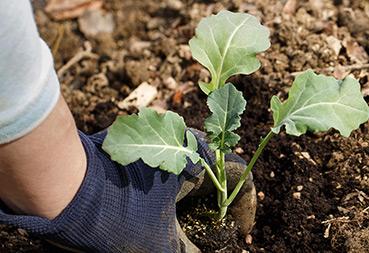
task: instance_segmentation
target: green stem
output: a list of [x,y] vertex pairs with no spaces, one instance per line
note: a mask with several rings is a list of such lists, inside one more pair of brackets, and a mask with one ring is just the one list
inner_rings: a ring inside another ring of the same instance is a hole
[[235,188],[229,197],[223,204],[223,205],[228,206],[230,205],[242,187],[248,176],[253,167],[263,150],[272,137],[275,135],[272,131],[270,131],[265,138],[263,138],[258,148],[252,158],[246,169],[241,176],[240,179]]
[[200,161],[202,165],[205,169],[215,186],[217,188],[218,192],[223,192],[227,190],[223,188],[221,183],[220,183],[210,167],[206,161],[202,158],[201,157]]
[[225,155],[222,151],[218,150],[216,152],[217,166],[219,173],[220,171],[219,176],[218,178],[221,185],[224,190],[223,192],[218,192],[218,196],[219,216],[219,220],[223,219],[226,214],[228,206],[223,204],[228,199],[227,192],[227,177],[225,167]]
[[[219,181],[220,179],[220,175],[219,164],[218,164],[220,159],[220,155],[219,150],[217,150],[215,151],[216,159],[215,164],[216,176]],[[219,191],[217,191],[217,202],[219,208],[221,205],[221,192]]]

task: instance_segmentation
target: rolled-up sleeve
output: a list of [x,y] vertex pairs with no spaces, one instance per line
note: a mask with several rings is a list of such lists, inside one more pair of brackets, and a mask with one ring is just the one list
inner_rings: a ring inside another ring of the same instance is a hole
[[0,3],[0,144],[10,142],[27,134],[40,124],[48,115],[54,107],[60,94],[59,83],[54,69],[52,56],[50,50],[46,44],[39,36],[35,23],[31,6],[29,0],[1,0]]

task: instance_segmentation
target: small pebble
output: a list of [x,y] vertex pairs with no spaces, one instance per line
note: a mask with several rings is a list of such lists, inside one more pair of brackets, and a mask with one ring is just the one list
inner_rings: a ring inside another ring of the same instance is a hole
[[148,68],[148,70],[152,71],[156,71],[157,70],[155,65],[149,65]]
[[236,155],[237,154],[244,154],[244,150],[240,147],[239,147],[235,148]]
[[186,101],[185,100],[183,107],[186,108],[190,107],[192,104],[190,102]]
[[298,185],[297,187],[297,191],[302,191],[303,187],[302,185]]
[[272,171],[271,170],[270,177],[273,178],[275,177],[275,173]]
[[173,77],[168,77],[165,81],[164,79],[164,83],[169,89],[174,90],[178,87],[178,85],[176,81]]
[[294,192],[293,194],[293,198],[299,200],[301,199],[301,193],[299,192]]
[[28,234],[26,230],[20,228],[16,230],[18,231],[18,233],[23,236],[27,236]]
[[264,193],[260,191],[260,192],[257,193],[257,195],[260,201],[263,201],[265,198],[265,194]]
[[313,214],[308,216],[307,215],[307,219],[315,219],[315,215]]
[[251,245],[252,243],[253,238],[252,237],[249,233],[245,238],[245,240],[246,244]]

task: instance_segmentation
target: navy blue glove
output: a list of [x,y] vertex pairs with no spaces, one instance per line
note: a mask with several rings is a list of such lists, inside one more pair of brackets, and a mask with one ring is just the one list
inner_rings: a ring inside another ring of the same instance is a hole
[[[179,177],[175,175],[147,166],[140,160],[127,166],[122,166],[112,161],[109,156],[100,148],[107,132],[102,132],[91,136],[80,133],[80,137],[84,146],[88,163],[87,174],[78,192],[72,201],[59,216],[52,220],[35,216],[15,215],[3,205],[0,208],[0,223],[7,224],[23,228],[36,235],[69,247],[87,252],[111,253],[122,252],[158,252],[162,253],[169,252],[181,252],[181,244],[178,239],[175,223],[176,215],[175,203],[177,194],[184,180],[201,173],[202,167],[189,162],[188,166]],[[205,142],[199,138],[198,142],[200,155],[211,164],[211,154]]]

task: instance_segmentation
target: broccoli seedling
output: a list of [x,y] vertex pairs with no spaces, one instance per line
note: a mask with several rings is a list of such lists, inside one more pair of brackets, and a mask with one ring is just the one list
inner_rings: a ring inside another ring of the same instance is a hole
[[[185,131],[186,127],[183,118],[174,112],[169,111],[163,114],[159,114],[153,110],[144,108],[137,115],[121,116],[113,123],[103,144],[103,149],[110,155],[113,160],[125,165],[141,159],[147,164],[178,175],[185,167],[189,159],[194,163],[200,162],[217,188],[219,212],[217,218],[222,219],[226,214],[228,207],[236,197],[260,155],[271,138],[285,128],[287,134],[298,136],[308,131],[317,132],[326,131],[331,128],[338,130],[340,134],[346,137],[369,118],[369,108],[361,93],[359,82],[351,77],[340,80],[322,75],[315,74],[312,70],[308,70],[296,77],[289,92],[287,100],[283,103],[274,95],[271,100],[271,108],[273,115],[274,123],[269,132],[261,141],[257,149],[240,178],[238,184],[228,197],[227,188],[227,177],[225,169],[225,154],[231,152],[232,148],[239,142],[240,138],[234,131],[241,126],[241,115],[246,107],[246,101],[232,83],[227,83],[228,78],[237,74],[249,74],[255,71],[260,67],[260,63],[256,57],[257,53],[264,51],[270,46],[268,29],[260,24],[256,18],[248,14],[222,11],[218,14],[203,19],[197,28],[195,37],[190,40],[190,46],[193,57],[208,69],[211,75],[210,83],[199,82],[200,88],[208,95],[207,104],[212,114],[205,121],[204,125],[208,136],[210,148],[214,150],[216,159],[215,167],[211,168],[197,152],[197,142],[195,136],[189,131]],[[185,135],[187,141],[185,146]]]

